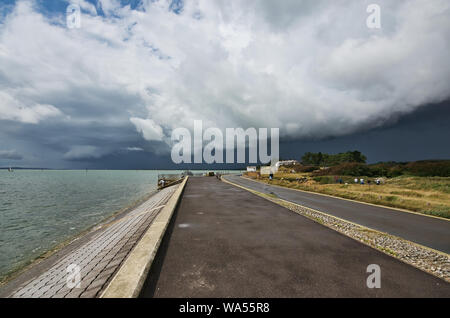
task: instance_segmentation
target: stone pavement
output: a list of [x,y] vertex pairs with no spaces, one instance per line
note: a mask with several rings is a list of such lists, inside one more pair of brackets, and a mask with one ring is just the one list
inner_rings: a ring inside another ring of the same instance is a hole
[[[102,226],[93,237],[84,244],[69,253],[58,261],[54,265],[19,287],[9,296],[16,298],[74,298],[78,297],[87,298],[97,297],[107,285],[124,260],[146,230],[155,217],[163,207],[178,186],[176,185],[160,191],[135,209],[124,216]],[[69,276],[73,276],[73,272],[68,272],[68,267],[73,264],[79,266],[80,272],[80,288],[69,288],[67,283]]]

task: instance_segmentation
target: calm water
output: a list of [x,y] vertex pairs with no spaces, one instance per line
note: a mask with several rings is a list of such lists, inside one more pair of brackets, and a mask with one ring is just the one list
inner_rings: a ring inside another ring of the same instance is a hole
[[28,261],[42,254],[58,244],[76,235],[103,220],[114,213],[132,204],[155,190],[159,173],[175,173],[175,171],[67,171],[16,170],[12,173],[0,169],[0,278],[12,270],[22,266]]

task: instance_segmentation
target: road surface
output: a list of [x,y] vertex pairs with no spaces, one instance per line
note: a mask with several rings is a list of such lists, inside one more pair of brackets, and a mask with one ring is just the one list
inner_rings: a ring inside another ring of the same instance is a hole
[[[155,259],[140,297],[450,297],[450,284],[356,241],[254,194],[211,177],[190,177],[181,200]],[[367,266],[375,263],[381,267],[381,288],[368,289],[366,282],[368,275]]]
[[229,181],[263,193],[271,193],[282,199],[310,208],[374,229],[400,237],[405,239],[446,253],[450,253],[450,221],[427,216],[404,212],[393,209],[360,203],[343,199],[274,186],[251,180],[235,175],[231,175],[224,177]]

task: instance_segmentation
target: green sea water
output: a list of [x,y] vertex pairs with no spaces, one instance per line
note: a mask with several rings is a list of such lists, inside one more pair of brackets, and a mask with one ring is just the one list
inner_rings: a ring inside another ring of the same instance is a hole
[[158,174],[171,173],[177,173],[177,171],[141,171],[75,170],[18,170],[11,172],[0,170],[0,278],[4,277],[10,272],[23,266],[33,259],[53,248],[57,245],[73,237],[117,212],[131,205],[156,190]]

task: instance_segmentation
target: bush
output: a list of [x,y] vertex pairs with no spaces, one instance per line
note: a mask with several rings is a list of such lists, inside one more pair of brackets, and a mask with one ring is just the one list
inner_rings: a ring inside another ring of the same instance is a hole
[[443,160],[441,161],[423,161],[411,162],[406,165],[404,171],[411,175],[426,177],[430,176],[430,177],[434,176],[441,177],[450,177],[450,160]]
[[335,181],[333,177],[327,176],[321,176],[319,177],[314,177],[313,180],[321,184],[328,184],[335,183]]
[[327,169],[324,169],[313,172],[313,175],[319,176],[330,175],[340,175],[359,176],[363,175],[368,176],[372,176],[371,173],[370,169],[367,165],[360,163],[344,163],[337,166],[331,167]]
[[350,162],[365,163],[367,158],[361,152],[357,151],[348,151],[344,153],[333,154],[329,154],[318,152],[320,153],[314,153],[308,152],[303,155],[301,159],[303,164],[308,165],[318,165],[331,166],[338,165],[342,163]]
[[399,163],[391,162],[368,165],[360,163],[345,163],[325,169],[314,171],[313,175],[317,176],[334,175],[360,176],[375,177],[387,177],[391,178],[403,175],[407,175],[423,177],[450,177],[450,160],[443,160],[437,161],[421,161],[406,163]]
[[293,170],[297,173],[302,173],[311,172],[317,169],[318,168],[314,166],[304,165],[294,165],[290,166],[285,166],[286,169],[290,171]]

